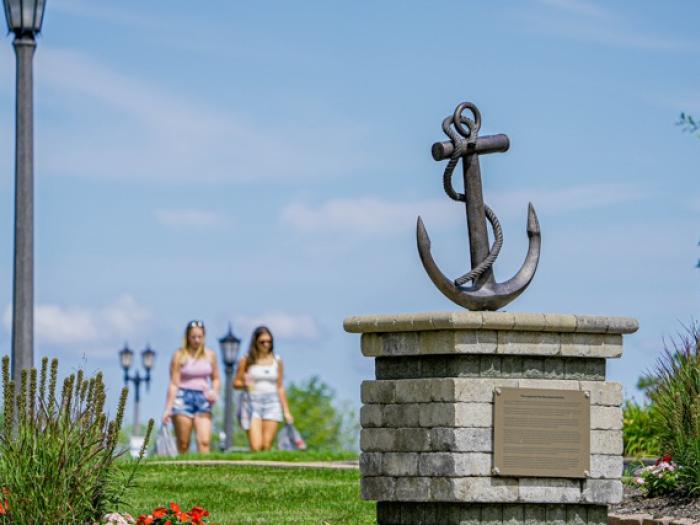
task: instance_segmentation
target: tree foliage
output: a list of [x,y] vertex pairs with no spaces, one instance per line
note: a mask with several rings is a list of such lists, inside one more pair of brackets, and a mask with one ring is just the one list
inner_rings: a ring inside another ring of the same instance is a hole
[[359,430],[356,411],[347,403],[336,403],[334,390],[316,375],[304,381],[290,384],[286,391],[290,409],[295,418],[295,425],[302,435],[310,448],[333,449],[357,449],[357,438]]

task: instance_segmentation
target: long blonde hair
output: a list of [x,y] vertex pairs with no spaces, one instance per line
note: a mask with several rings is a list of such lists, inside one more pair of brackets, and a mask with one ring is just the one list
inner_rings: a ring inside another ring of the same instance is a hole
[[[180,365],[184,364],[187,359],[191,357],[196,360],[206,358],[205,340],[204,338],[199,348],[194,349],[189,346],[189,336],[192,329],[199,328],[202,330],[204,336],[206,336],[206,330],[202,321],[195,321],[188,322],[185,332],[182,346],[176,351],[175,357],[175,361]],[[192,355],[191,351],[194,351],[194,355]]]

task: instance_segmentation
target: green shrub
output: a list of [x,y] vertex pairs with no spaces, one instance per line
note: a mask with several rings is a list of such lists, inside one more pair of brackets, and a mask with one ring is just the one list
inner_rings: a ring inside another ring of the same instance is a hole
[[678,475],[681,485],[691,494],[700,495],[700,333],[697,326],[693,326],[666,347],[657,364],[656,375],[658,383],[650,392],[650,396],[658,423],[658,432],[661,451],[665,454],[669,454],[680,468]]
[[295,418],[295,424],[310,449],[351,450],[357,448],[358,424],[358,418],[355,410],[343,403],[335,405],[335,391],[317,376],[313,377],[299,384],[292,383],[286,390],[287,397],[290,409]]
[[624,455],[628,457],[658,456],[660,452],[658,427],[652,405],[643,406],[631,400],[626,400],[623,409],[623,427]]
[[[141,458],[126,470],[118,468],[114,461],[122,452],[116,450],[118,435],[122,423],[128,390],[122,389],[116,416],[111,422],[104,412],[105,390],[101,372],[91,379],[86,379],[81,369],[64,380],[60,398],[56,396],[58,361],[54,358],[49,369],[47,357],[43,359],[37,388],[37,369],[22,370],[19,388],[9,376],[9,357],[2,359],[2,372],[4,399],[4,425],[0,434],[0,485],[5,495],[8,512],[0,518],[0,523],[16,525],[55,524],[82,524],[95,522],[107,512],[115,510],[121,502],[125,490],[133,484],[134,474]],[[142,456],[153,426],[152,419],[148,426]]]
[[681,471],[674,463],[670,461],[670,455],[658,460],[656,464],[644,467],[639,471],[633,482],[634,485],[641,489],[646,497],[651,497],[662,496],[672,494],[678,490]]

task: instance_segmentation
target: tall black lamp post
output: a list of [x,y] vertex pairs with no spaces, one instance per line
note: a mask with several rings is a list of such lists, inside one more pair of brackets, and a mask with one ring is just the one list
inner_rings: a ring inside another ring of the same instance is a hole
[[124,348],[119,351],[120,362],[124,372],[124,383],[126,387],[130,381],[133,382],[135,394],[134,401],[134,425],[133,436],[140,436],[139,419],[140,386],[143,381],[148,389],[150,383],[150,372],[153,367],[156,352],[147,345],[146,349],[141,352],[143,369],[145,369],[145,376],[140,376],[139,369],[133,376],[129,375],[129,370],[133,363],[134,352],[125,344]]
[[14,33],[14,46],[16,57],[16,129],[15,152],[15,218],[13,304],[12,353],[11,365],[13,379],[19,384],[21,370],[31,368],[33,364],[33,179],[33,56],[36,45],[36,35],[40,32],[44,14],[45,0],[3,0],[5,13],[9,31]]
[[224,418],[224,429],[225,435],[224,450],[230,449],[233,442],[233,386],[232,379],[234,366],[238,356],[241,340],[233,334],[231,324],[229,324],[228,333],[219,340],[222,358],[225,368],[225,395]]

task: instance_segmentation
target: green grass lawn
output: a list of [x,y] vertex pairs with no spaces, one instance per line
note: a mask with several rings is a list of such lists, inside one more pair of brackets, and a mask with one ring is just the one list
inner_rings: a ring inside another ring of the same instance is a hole
[[127,497],[128,505],[122,509],[136,516],[173,500],[188,509],[195,504],[210,510],[212,520],[219,525],[258,524],[280,525],[325,524],[375,524],[375,503],[361,500],[359,492],[359,472],[355,470],[303,469],[241,466],[154,465],[144,462],[139,469],[136,486]]

